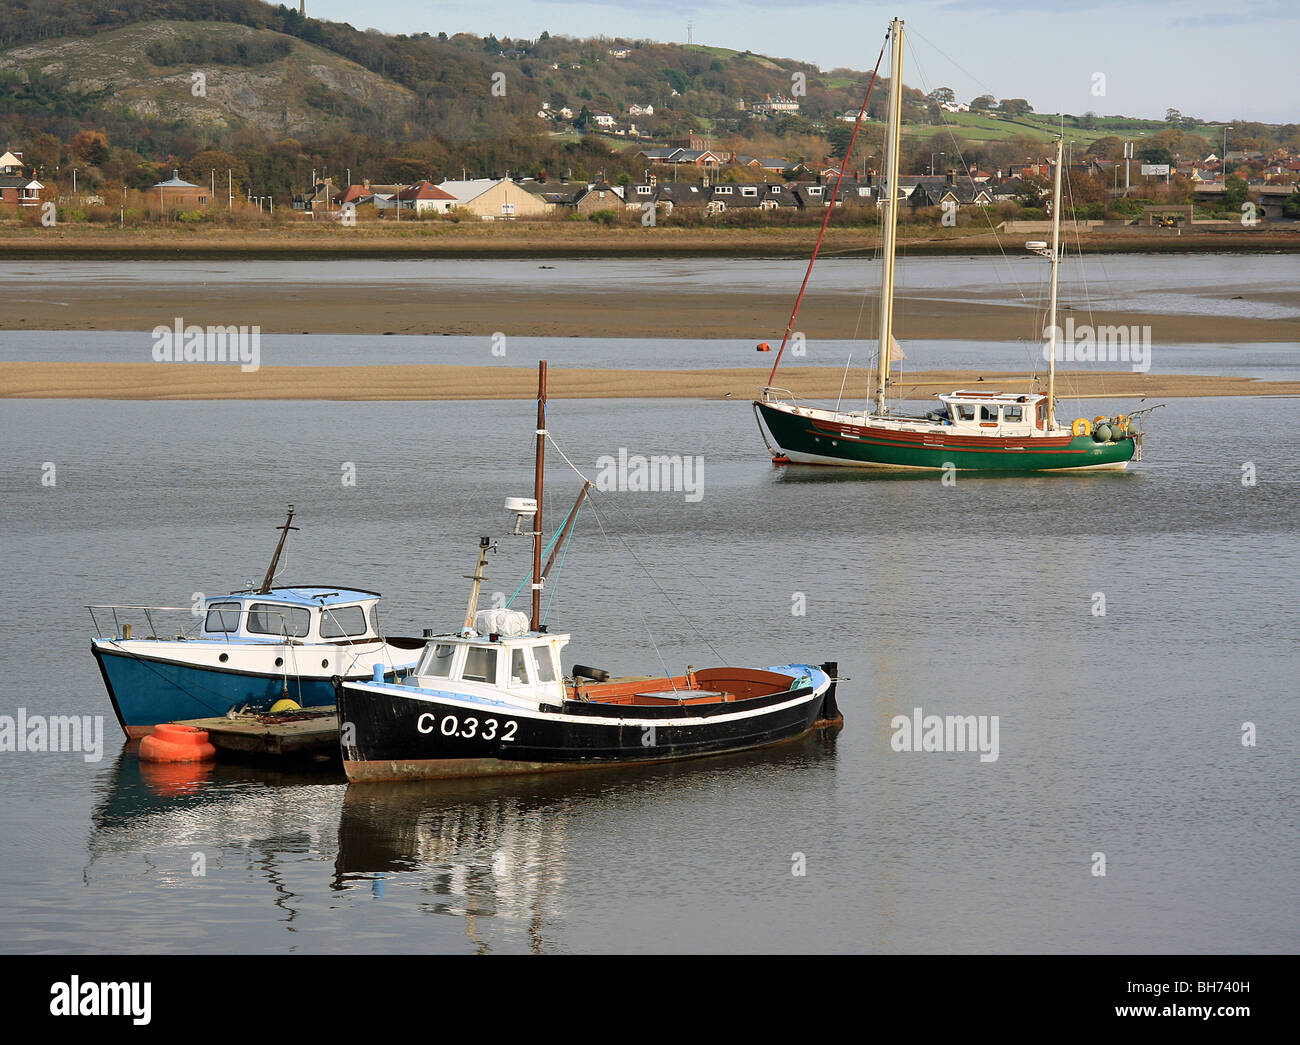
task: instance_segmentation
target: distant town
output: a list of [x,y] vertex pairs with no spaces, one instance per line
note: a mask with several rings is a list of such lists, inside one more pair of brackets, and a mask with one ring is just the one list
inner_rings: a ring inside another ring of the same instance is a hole
[[[50,185],[12,146],[0,158],[0,215],[36,224],[89,222],[131,224],[169,222],[196,224],[218,218],[329,222],[349,226],[364,222],[416,220],[525,221],[576,219],[614,224],[795,222],[833,207],[845,209],[847,222],[874,223],[881,202],[879,181],[873,169],[832,161],[814,165],[784,156],[753,156],[712,147],[700,135],[664,144],[629,147],[625,155],[643,174],[586,178],[510,175],[386,183],[314,173],[308,185],[288,199],[236,191],[231,170],[209,169],[207,183],[183,178],[179,169],[145,189],[78,191],[74,184]],[[1157,164],[1087,155],[1064,169],[1072,203],[1063,217],[1088,225],[1175,227],[1229,223],[1242,228],[1300,220],[1300,158],[1281,149],[1271,152],[1238,150]],[[905,220],[943,224],[1044,219],[1050,216],[1051,161],[1032,157],[1026,163],[992,169],[942,167],[900,175],[898,189]]]

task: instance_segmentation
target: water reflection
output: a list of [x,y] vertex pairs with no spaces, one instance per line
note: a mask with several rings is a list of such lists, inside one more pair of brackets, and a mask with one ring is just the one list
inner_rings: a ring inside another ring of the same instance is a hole
[[463,919],[465,932],[480,953],[492,948],[479,919],[496,919],[526,934],[529,949],[539,954],[549,948],[548,926],[566,915],[565,888],[572,839],[582,839],[586,825],[613,805],[646,796],[662,803],[701,789],[718,788],[722,776],[734,787],[743,787],[745,776],[805,770],[809,764],[834,758],[836,738],[833,734],[820,734],[761,752],[628,770],[600,770],[481,780],[386,783],[349,786],[342,805],[333,889],[365,888],[382,897],[388,876],[418,874],[422,911]]

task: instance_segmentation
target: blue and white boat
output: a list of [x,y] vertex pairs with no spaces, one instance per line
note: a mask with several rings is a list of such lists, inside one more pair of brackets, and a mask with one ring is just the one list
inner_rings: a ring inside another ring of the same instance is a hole
[[[270,585],[293,515],[292,506],[265,581],[261,587],[204,599],[197,619],[188,608],[109,605],[89,607],[96,632],[91,645],[118,719],[127,737],[143,737],[158,723],[222,715],[240,709],[264,711],[283,699],[305,708],[333,704],[333,678],[397,678],[415,662],[424,639],[382,638],[378,616],[379,593],[362,589],[313,585]],[[186,628],[166,630],[163,623],[169,610],[187,614]],[[137,636],[128,617],[142,622],[148,634]]]

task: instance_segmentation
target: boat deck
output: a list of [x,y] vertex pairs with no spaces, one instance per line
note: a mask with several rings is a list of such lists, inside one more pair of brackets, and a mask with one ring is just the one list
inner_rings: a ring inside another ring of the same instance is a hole
[[339,726],[335,707],[327,706],[281,714],[249,715],[231,718],[225,716],[188,720],[178,723],[206,731],[219,754],[227,753],[245,757],[279,758],[324,756],[337,757],[339,748]]

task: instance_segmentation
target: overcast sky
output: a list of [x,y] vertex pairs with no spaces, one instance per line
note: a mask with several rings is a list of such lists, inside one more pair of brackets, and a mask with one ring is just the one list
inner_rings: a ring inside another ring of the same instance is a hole
[[871,68],[891,16],[904,17],[909,34],[904,81],[922,90],[949,85],[964,102],[980,94],[1027,98],[1039,112],[1119,114],[1161,119],[1168,107],[1211,121],[1240,118],[1275,123],[1300,122],[1300,0],[1069,0],[1067,7],[1058,0],[914,0],[890,4],[812,0],[661,0],[641,6],[628,0],[583,3],[566,0],[377,0],[361,4],[339,0],[307,0],[308,15],[392,33],[440,32],[535,38],[544,30],[582,37],[603,35],[686,43],[688,21],[695,22],[694,41],[809,61],[827,70],[839,66]]

